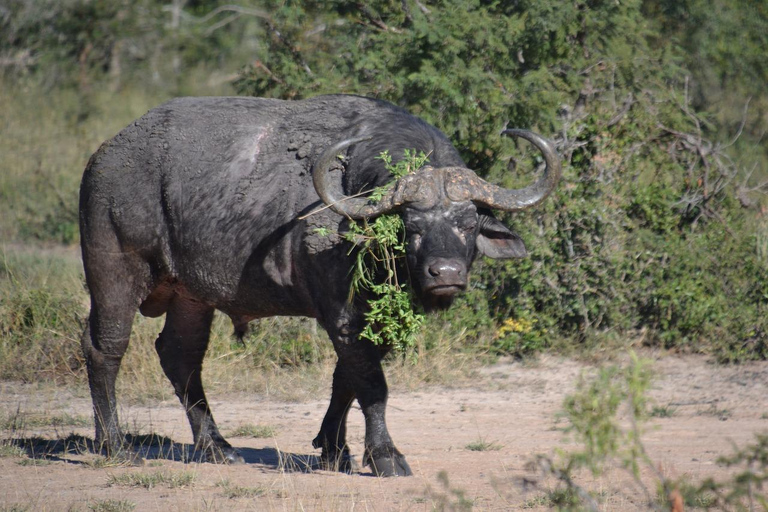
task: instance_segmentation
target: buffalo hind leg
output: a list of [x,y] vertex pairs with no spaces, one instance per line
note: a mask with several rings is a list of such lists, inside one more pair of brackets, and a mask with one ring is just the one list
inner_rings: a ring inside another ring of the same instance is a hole
[[81,341],[86,364],[94,412],[96,448],[110,457],[116,457],[136,463],[140,460],[127,444],[120,428],[116,404],[115,385],[121,362],[128,345],[133,321],[143,291],[142,280],[142,263],[125,254],[103,248],[94,249],[84,243],[83,252],[86,279],[91,297],[91,309],[87,325]]
[[156,348],[163,369],[186,411],[194,437],[195,449],[200,452],[207,461],[221,463],[244,463],[243,458],[221,435],[215,423],[206,399],[201,379],[202,365],[208,344],[210,329],[213,317],[213,308],[191,298],[176,296],[171,302],[167,311],[165,325],[156,342]]
[[312,443],[314,448],[322,448],[320,463],[321,469],[350,473],[357,472],[359,468],[350,454],[346,441],[346,423],[349,410],[355,397],[354,393],[342,376],[342,373],[337,365],[333,378],[332,394],[329,407],[322,423],[320,431]]
[[88,378],[93,405],[95,426],[95,443],[96,449],[103,452],[109,457],[119,458],[134,463],[140,463],[140,458],[126,443],[125,438],[120,428],[116,404],[115,385],[122,358],[128,345],[134,312],[131,308],[107,312],[98,303],[93,302],[90,316],[82,340],[82,347],[86,362]]

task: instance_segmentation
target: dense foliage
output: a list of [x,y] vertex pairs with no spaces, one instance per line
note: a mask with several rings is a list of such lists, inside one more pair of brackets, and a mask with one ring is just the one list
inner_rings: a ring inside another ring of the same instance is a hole
[[[150,84],[173,95],[206,90],[192,78],[201,65],[219,77],[245,65],[234,84],[238,93],[293,99],[334,92],[364,94],[393,101],[445,131],[472,169],[497,182],[515,186],[529,181],[538,158],[499,134],[506,127],[530,128],[554,139],[565,163],[563,184],[540,210],[506,219],[524,238],[532,257],[503,263],[476,262],[472,289],[451,313],[428,321],[445,324],[494,352],[519,355],[538,351],[564,340],[600,347],[604,342],[641,343],[675,349],[712,352],[724,360],[768,357],[768,326],[766,322],[768,231],[761,206],[767,147],[762,141],[768,108],[766,43],[768,12],[764,4],[742,0],[653,0],[493,1],[489,0],[245,1],[234,4],[214,0],[62,1],[11,0],[0,7],[0,68],[5,81],[17,84],[36,80],[48,87],[86,91],[105,83],[115,92],[133,83]],[[45,226],[45,231],[5,230],[22,237],[73,240],[71,217],[63,232],[51,211],[75,212],[76,199],[58,194],[61,207],[40,209],[48,217],[26,221],[28,226]],[[84,93],[72,121],[75,126],[93,112]],[[77,177],[79,168],[66,171]]]
[[[687,23],[681,12],[711,18],[701,4],[673,7],[663,2],[494,2],[458,0],[437,2],[340,2],[266,3],[273,17],[268,25],[269,46],[262,59],[244,72],[236,87],[249,94],[296,98],[329,92],[361,93],[394,101],[438,126],[456,143],[469,166],[502,183],[519,183],[526,176],[511,177],[508,169],[532,167],[525,157],[497,134],[507,126],[532,128],[555,138],[566,164],[564,183],[541,212],[509,219],[530,246],[531,259],[483,266],[463,310],[463,327],[495,332],[492,350],[520,354],[545,348],[554,338],[596,343],[610,336],[686,350],[712,350],[724,359],[768,356],[765,319],[765,262],[755,243],[764,228],[754,210],[756,186],[744,169],[748,162],[730,155],[717,137],[724,133],[703,113],[706,97],[690,86],[685,53],[663,39]],[[700,47],[714,72],[731,73],[718,50],[719,41]],[[750,46],[740,65],[748,66],[764,57]],[[765,37],[753,27],[746,31],[748,39]],[[706,75],[698,73],[696,90],[703,91]],[[754,82],[744,81],[744,90],[755,90]]]

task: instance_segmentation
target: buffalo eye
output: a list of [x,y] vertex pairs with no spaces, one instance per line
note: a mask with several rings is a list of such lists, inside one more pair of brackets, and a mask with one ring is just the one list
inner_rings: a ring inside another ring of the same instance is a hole
[[465,235],[473,234],[477,228],[477,221],[467,221],[461,223],[457,226],[460,232]]

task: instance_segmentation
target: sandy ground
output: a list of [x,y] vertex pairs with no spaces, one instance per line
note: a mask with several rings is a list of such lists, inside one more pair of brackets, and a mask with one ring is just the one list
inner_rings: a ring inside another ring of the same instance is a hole
[[[483,510],[548,509],[544,494],[553,485],[527,466],[537,454],[553,455],[556,449],[573,449],[562,429],[566,421],[556,418],[566,394],[572,391],[580,373],[594,371],[588,364],[547,357],[534,364],[506,363],[488,367],[471,382],[452,388],[429,388],[414,392],[391,391],[388,413],[391,434],[415,472],[412,478],[379,479],[367,471],[352,475],[305,470],[319,452],[310,448],[325,411],[328,396],[299,403],[282,402],[258,396],[211,396],[213,412],[224,434],[245,423],[274,426],[275,434],[269,438],[229,437],[246,459],[246,465],[226,466],[161,458],[148,459],[144,467],[101,466],[95,454],[68,452],[49,446],[49,458],[10,455],[0,458],[0,510],[12,510],[15,505],[30,510],[104,510],[105,500],[135,504],[135,510],[452,510]],[[716,458],[752,441],[755,433],[768,432],[768,363],[755,363],[725,367],[712,365],[703,357],[666,356],[655,361],[657,375],[651,394],[654,403],[673,412],[671,417],[651,419],[643,438],[649,455],[666,476],[698,481],[706,477],[726,478],[729,470],[716,464]],[[0,382],[0,410],[6,418],[15,414],[90,415],[90,400],[68,390]],[[161,403],[122,407],[122,420],[140,433],[155,433],[171,438],[183,453],[192,439],[182,409],[174,399]],[[578,483],[599,494],[601,510],[635,510],[648,508],[642,490],[618,467],[598,480],[583,474]],[[145,474],[160,472],[170,476],[186,476],[192,480],[178,489],[162,483],[149,489],[114,483],[114,479],[128,473]],[[23,433],[2,433],[5,441],[41,437],[52,440],[64,439],[71,433],[91,438],[91,427],[26,428]],[[359,461],[363,445],[362,415],[358,409],[350,414],[349,444]],[[494,449],[472,452],[466,445],[482,440],[492,444]],[[644,469],[644,481],[654,489],[652,471]]]

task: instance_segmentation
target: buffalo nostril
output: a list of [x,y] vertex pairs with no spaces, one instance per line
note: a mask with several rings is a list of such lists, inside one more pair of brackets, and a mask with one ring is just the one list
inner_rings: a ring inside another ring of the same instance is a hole
[[435,278],[440,277],[450,279],[460,277],[465,274],[465,270],[464,266],[453,261],[439,261],[427,266],[427,271],[430,276]]

